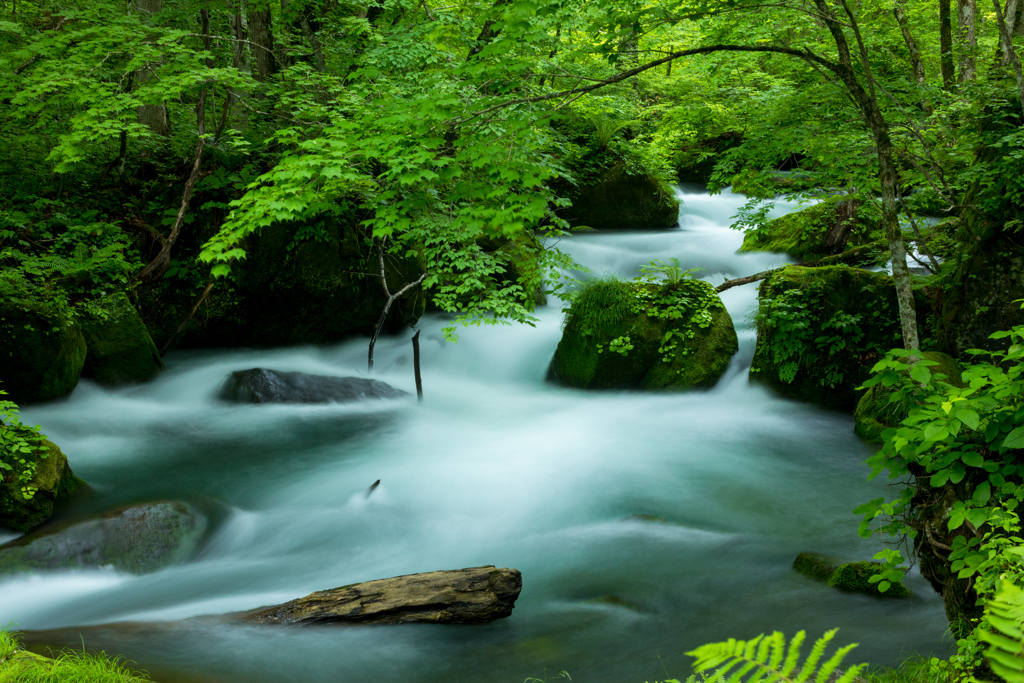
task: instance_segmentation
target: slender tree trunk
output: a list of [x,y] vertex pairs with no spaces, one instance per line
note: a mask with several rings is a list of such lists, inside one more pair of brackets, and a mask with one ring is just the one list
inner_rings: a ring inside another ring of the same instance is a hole
[[249,29],[253,52],[253,59],[256,68],[254,77],[261,82],[267,81],[276,70],[276,63],[272,27],[272,17],[271,10],[267,2],[264,0],[259,3],[250,5],[248,16]]
[[865,89],[858,80],[847,39],[842,26],[825,0],[813,0],[819,13],[823,17],[836,45],[839,58],[836,73],[851,94],[860,109],[875,142],[878,162],[882,209],[882,222],[891,257],[894,284],[896,289],[904,345],[907,350],[916,350],[920,348],[917,327],[916,310],[913,298],[905,244],[900,227],[896,200],[897,172],[887,123],[877,101],[871,82],[871,73],[866,49],[860,35],[856,19],[844,0],[840,0],[852,27],[860,49],[862,68],[869,83],[869,88]]
[[951,0],[939,0],[940,63],[943,87],[948,92],[952,92],[955,88],[956,80],[953,53],[951,14]]
[[[480,53],[484,47],[488,44],[500,33],[500,29],[495,29],[496,20],[490,19],[486,19],[480,33],[470,48],[467,59],[471,58]],[[493,9],[506,4],[509,0],[496,0],[493,4]]]
[[976,23],[976,0],[957,0],[958,20],[959,72],[958,83],[961,85],[974,81],[976,77],[976,52],[977,46]]
[[[166,137],[170,135],[170,124],[166,104],[161,102],[159,103],[144,104],[137,107],[137,117],[139,122],[149,128],[154,134]],[[162,0],[135,0],[135,8],[148,20],[149,16],[158,12],[162,9]],[[142,86],[153,78],[157,68],[158,64],[148,64],[137,69],[133,79],[136,86]]]
[[1015,74],[1019,101],[1024,112],[1024,75],[1019,57],[1014,48],[1012,41],[1012,28],[1008,26],[998,0],[993,0],[1004,56],[1004,61],[1009,63],[1013,67]]
[[420,330],[417,330],[412,339],[413,353],[414,375],[418,401],[423,401],[423,393],[420,360],[420,349],[419,342]]
[[925,69],[920,50],[911,30],[906,14],[903,0],[896,0],[894,7],[894,16],[902,32],[903,38],[909,53],[911,62],[914,79],[921,85],[925,85],[926,81]]

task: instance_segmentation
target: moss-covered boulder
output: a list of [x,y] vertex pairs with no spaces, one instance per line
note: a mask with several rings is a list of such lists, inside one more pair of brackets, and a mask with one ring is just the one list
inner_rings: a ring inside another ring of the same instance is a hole
[[51,516],[55,503],[85,486],[85,482],[75,476],[60,448],[48,440],[41,443],[45,450],[28,456],[29,460],[35,462],[36,470],[33,478],[26,486],[35,487],[35,492],[28,495],[22,490],[27,484],[18,480],[14,474],[8,471],[0,484],[0,527],[26,532],[40,525]]
[[756,319],[758,336],[750,374],[751,381],[761,383],[788,397],[833,408],[853,410],[859,397],[855,389],[869,377],[871,367],[888,350],[902,345],[895,288],[890,276],[846,266],[809,267],[787,266],[763,281],[759,290],[759,307]]
[[674,227],[678,222],[679,202],[672,188],[649,172],[629,173],[624,163],[618,163],[592,179],[585,182],[571,192],[572,207],[563,211],[563,215],[573,226],[585,226],[597,229],[650,229]]
[[871,583],[870,578],[880,573],[884,567],[880,563],[863,561],[859,562],[842,563],[830,558],[804,552],[799,554],[794,561],[793,568],[800,573],[810,578],[823,582],[836,589],[851,592],[858,592],[873,596],[901,598],[910,597],[910,591],[901,583],[892,584],[885,592],[880,592],[877,583]]
[[12,401],[22,404],[52,400],[69,395],[77,384],[86,358],[86,343],[81,328],[67,307],[54,302],[45,303],[13,297],[0,301],[0,388],[8,392]]
[[564,330],[549,370],[549,379],[572,387],[594,389],[621,389],[680,390],[711,387],[722,375],[739,345],[731,318],[714,289],[706,282],[684,278],[678,282],[661,284],[640,280],[625,282],[613,279],[590,281],[577,293],[566,315]]
[[207,518],[191,506],[178,502],[156,502],[123,507],[91,519],[65,522],[56,526],[50,525],[0,547],[0,573],[9,573],[106,566],[137,574],[152,572],[169,565],[185,561],[194,554],[207,528]]
[[884,567],[881,563],[863,561],[843,564],[836,568],[828,579],[828,586],[849,592],[860,592],[868,595],[898,598],[910,598],[910,591],[901,583],[894,583],[884,592],[880,592],[878,583],[873,583],[869,580],[883,571]]
[[[876,385],[864,392],[857,404],[854,414],[856,434],[869,443],[883,444],[882,432],[887,429],[898,426],[909,414],[909,405],[903,401],[891,401],[892,391],[881,385]],[[923,358],[936,364],[928,366],[933,375],[940,374],[945,375],[945,381],[962,388],[961,369],[954,359],[948,355],[940,352],[929,351],[923,353]]]
[[80,317],[82,331],[86,340],[87,352],[82,374],[105,386],[149,381],[164,368],[159,353],[146,327],[135,308],[124,293],[116,293],[82,306]]
[[803,261],[841,252],[845,249],[865,245],[881,238],[881,231],[876,221],[865,218],[856,202],[830,199],[789,214],[771,220],[747,232],[739,252],[767,251],[787,254]]

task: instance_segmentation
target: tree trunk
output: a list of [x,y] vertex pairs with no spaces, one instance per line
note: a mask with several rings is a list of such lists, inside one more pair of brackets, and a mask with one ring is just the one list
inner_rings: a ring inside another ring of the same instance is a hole
[[[1024,75],[1020,61],[1012,42],[1012,28],[1008,26],[998,0],[993,1],[1003,52],[1003,61],[1013,66],[1015,74],[1019,101],[1024,112]],[[1010,0],[1014,5],[1016,0]]]
[[951,0],[939,0],[940,60],[941,72],[944,90],[951,93],[955,88],[956,81],[953,54],[951,17]]
[[911,30],[905,11],[903,0],[896,0],[894,7],[894,16],[901,30],[911,60],[913,75],[918,84],[925,85],[926,81],[925,69],[919,48]]
[[[154,134],[165,137],[170,135],[169,116],[164,102],[140,105],[136,108],[138,121],[149,128]],[[144,20],[148,21],[149,17],[162,9],[162,0],[136,0],[135,5],[137,11],[144,16]],[[154,77],[158,64],[148,64],[137,69],[134,74],[134,83],[138,86],[142,86]]]
[[958,83],[962,85],[975,80],[976,74],[976,60],[975,56],[977,47],[976,22],[976,0],[958,0],[957,4],[958,16],[959,75]]
[[228,1],[230,13],[228,18],[232,36],[232,55],[234,68],[244,73],[250,73],[251,69],[245,42],[247,38],[247,26],[242,9],[241,0]]
[[266,82],[276,70],[276,61],[274,51],[272,28],[272,14],[269,6],[266,1],[251,5],[249,9],[249,23],[250,37],[253,50],[253,59],[256,69],[254,76],[257,81]]

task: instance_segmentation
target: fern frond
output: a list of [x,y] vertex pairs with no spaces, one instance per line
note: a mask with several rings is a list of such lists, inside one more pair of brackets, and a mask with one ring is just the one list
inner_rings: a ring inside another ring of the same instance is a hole
[[989,602],[986,615],[980,628],[975,631],[981,639],[990,645],[985,654],[993,671],[1010,683],[1024,683],[1024,590],[1009,581],[1004,581],[998,592]]
[[[836,633],[835,629],[826,633],[815,642],[806,660],[800,666],[800,650],[806,636],[804,630],[797,633],[787,644],[782,632],[775,632],[766,637],[762,634],[748,641],[732,639],[724,642],[708,644],[686,654],[696,658],[694,669],[701,672],[714,669],[708,678],[726,683],[805,683],[812,679],[817,683],[824,683],[837,671],[843,660],[857,644],[852,644],[839,649],[819,667],[818,664]],[[839,679],[839,683],[851,683],[866,667],[866,663],[849,668]]]

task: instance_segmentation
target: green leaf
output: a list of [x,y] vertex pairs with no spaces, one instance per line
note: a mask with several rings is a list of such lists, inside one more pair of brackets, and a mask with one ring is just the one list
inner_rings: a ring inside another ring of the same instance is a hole
[[1003,447],[1010,449],[1017,449],[1024,448],[1024,427],[1017,427],[1016,429],[1012,430],[1003,442]]

